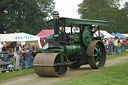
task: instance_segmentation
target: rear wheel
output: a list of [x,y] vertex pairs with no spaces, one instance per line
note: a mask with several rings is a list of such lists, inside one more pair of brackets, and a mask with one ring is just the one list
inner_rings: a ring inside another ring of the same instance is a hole
[[88,62],[91,67],[95,69],[96,69],[100,68],[104,66],[106,60],[106,56],[104,44],[101,42],[103,41],[98,40],[94,41],[90,42],[90,43],[87,49],[88,57]]

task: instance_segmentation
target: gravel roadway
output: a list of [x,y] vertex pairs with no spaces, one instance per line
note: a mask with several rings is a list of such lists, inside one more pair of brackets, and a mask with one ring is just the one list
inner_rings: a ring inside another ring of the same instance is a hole
[[[73,70],[69,69],[68,70],[65,76],[59,77],[40,77],[34,73],[32,74],[22,76],[15,78],[9,79],[5,81],[5,80],[0,82],[0,85],[53,85],[54,83],[69,79],[75,77],[76,77],[82,74],[87,72],[96,71],[95,69],[91,69],[90,66],[86,65],[87,66],[82,66],[81,68]],[[107,61],[104,68],[107,67],[108,67],[121,64],[121,63],[128,62],[128,56],[124,56],[122,57],[121,57],[110,60]],[[100,70],[99,68],[98,70]]]

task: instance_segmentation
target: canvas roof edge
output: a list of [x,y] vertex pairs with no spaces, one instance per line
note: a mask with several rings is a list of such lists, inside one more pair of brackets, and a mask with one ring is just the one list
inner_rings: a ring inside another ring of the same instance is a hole
[[[64,17],[60,17],[59,20],[60,23],[64,21],[62,20],[65,20],[65,26],[68,26],[72,24],[73,25],[77,27],[78,25],[79,27],[79,24],[88,26],[89,25],[108,25],[108,21],[98,20],[84,19],[80,19],[70,18]],[[47,23],[48,26],[53,27],[54,23],[52,18],[51,21],[50,19]]]

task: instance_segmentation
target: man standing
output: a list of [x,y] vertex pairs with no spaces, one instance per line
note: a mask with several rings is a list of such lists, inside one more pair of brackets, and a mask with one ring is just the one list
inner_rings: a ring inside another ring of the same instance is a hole
[[119,53],[119,41],[117,37],[115,37],[115,41],[114,46],[115,44],[115,50],[117,56]]
[[32,65],[34,58],[36,55],[37,51],[34,43],[33,42],[30,48],[29,47],[29,52],[31,52],[30,59],[30,65]]
[[16,61],[16,65],[15,70],[20,71],[20,64],[19,66],[20,62],[21,51],[21,47],[20,44],[21,46],[20,42],[18,42],[15,48],[15,51],[16,55],[15,53]]
[[8,54],[9,52],[7,48],[7,44],[5,43],[3,43],[2,53],[3,55],[3,60],[4,62],[8,62]]
[[[27,57],[28,50],[27,50],[25,45],[23,45],[22,51],[22,55],[20,61],[21,59],[22,66],[22,70],[26,69],[25,68],[25,61],[28,56]],[[29,62],[27,59],[27,67]]]
[[112,45],[113,41],[112,43],[112,38],[109,39],[108,50],[109,51],[108,54],[111,55],[112,55]]
[[0,44],[0,59],[2,59],[2,54],[3,42]]

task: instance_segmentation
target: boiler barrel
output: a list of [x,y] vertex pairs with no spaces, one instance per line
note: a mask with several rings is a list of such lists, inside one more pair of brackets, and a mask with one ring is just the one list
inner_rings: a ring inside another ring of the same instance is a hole
[[65,53],[68,57],[71,56],[78,54],[81,50],[82,49],[82,45],[78,44],[74,44],[72,45],[66,45],[66,53]]

